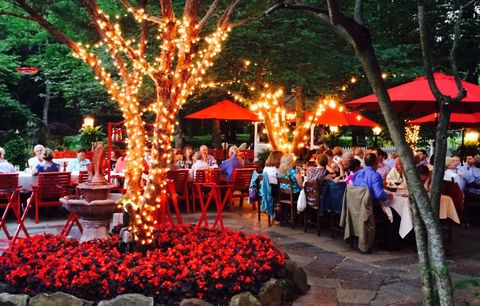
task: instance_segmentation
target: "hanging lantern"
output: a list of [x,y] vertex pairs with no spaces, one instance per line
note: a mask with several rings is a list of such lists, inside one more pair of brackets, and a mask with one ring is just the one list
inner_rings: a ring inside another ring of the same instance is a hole
[[39,70],[38,68],[32,67],[18,67],[17,70],[18,73],[26,75],[36,74]]

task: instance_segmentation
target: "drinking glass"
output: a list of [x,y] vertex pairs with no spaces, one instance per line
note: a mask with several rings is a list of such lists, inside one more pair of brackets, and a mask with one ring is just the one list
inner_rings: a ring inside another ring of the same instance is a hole
[[15,165],[14,168],[15,168],[15,172],[19,172],[20,170],[20,166],[19,165]]

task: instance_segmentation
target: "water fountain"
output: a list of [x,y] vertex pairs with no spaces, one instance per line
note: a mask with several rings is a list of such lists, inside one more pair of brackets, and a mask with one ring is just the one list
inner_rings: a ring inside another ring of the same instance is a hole
[[104,239],[109,237],[108,232],[110,221],[113,215],[118,209],[117,201],[122,197],[122,194],[116,193],[110,193],[110,190],[116,186],[108,183],[105,179],[104,168],[105,156],[103,142],[95,142],[92,147],[93,154],[92,163],[89,167],[89,177],[88,181],[77,186],[79,196],[66,196],[61,198],[60,201],[65,209],[71,213],[78,215],[83,229],[80,242],[84,242],[94,239]]

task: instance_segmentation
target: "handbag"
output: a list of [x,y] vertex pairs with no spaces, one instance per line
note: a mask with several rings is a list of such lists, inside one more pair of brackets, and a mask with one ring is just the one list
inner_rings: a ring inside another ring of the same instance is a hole
[[305,210],[307,204],[306,203],[306,196],[304,188],[302,188],[299,195],[297,202],[297,211],[301,212],[301,211]]

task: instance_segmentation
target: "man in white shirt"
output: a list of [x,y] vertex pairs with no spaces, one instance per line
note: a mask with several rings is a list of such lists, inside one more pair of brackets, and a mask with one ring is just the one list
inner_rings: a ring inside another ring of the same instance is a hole
[[388,174],[387,173],[386,180],[387,186],[399,188],[405,188],[406,186],[406,181],[404,175],[404,171],[403,166],[399,157],[397,159],[396,157],[394,168],[392,168]]
[[444,175],[444,180],[446,181],[450,181],[458,184],[461,189],[463,190],[463,186],[461,178],[457,173],[456,164],[457,166],[455,159],[452,157],[447,157],[445,166],[446,168]]
[[6,160],[4,159],[5,157],[5,151],[4,149],[0,147],[0,173],[11,173],[16,172],[15,169],[15,167]]
[[35,169],[37,165],[42,163],[43,161],[43,154],[45,150],[44,146],[39,144],[37,144],[34,148],[34,154],[36,155],[28,160],[28,164],[30,169]]

